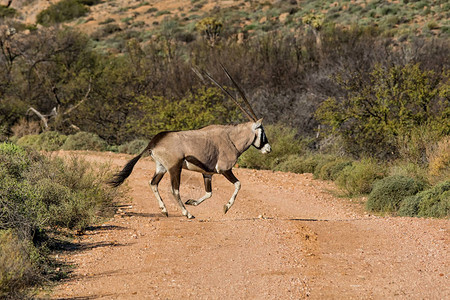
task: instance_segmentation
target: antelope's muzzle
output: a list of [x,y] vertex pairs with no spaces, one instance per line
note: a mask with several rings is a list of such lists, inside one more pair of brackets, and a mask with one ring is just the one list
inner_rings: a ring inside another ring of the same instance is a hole
[[270,153],[272,149],[271,148],[270,144],[268,143],[267,143],[262,147],[261,152],[261,153],[266,154],[266,153]]

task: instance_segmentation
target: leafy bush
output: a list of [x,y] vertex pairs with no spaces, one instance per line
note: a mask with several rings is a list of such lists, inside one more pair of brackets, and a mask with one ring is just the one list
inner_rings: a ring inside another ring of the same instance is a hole
[[[76,158],[67,160],[43,156],[32,150],[23,148],[14,144],[2,143],[0,147],[0,244],[1,248],[0,255],[0,297],[13,297],[22,289],[34,282],[35,274],[48,271],[50,263],[45,245],[48,239],[46,235],[48,231],[52,230],[52,236],[57,237],[58,229],[65,228],[82,230],[103,216],[111,215],[114,209],[114,201],[117,196],[117,192],[104,186],[104,181],[111,176],[104,166],[94,166],[90,163]],[[16,248],[16,253],[11,254],[12,248]]]
[[305,141],[296,138],[296,132],[294,129],[280,125],[269,125],[265,127],[265,131],[272,149],[272,151],[268,154],[263,155],[256,149],[252,147],[241,155],[239,161],[239,165],[246,168],[267,169],[276,169],[277,165],[288,159],[292,155],[301,155],[305,153],[306,145]]
[[136,121],[136,127],[139,128],[139,133],[144,136],[148,135],[153,136],[162,131],[171,130],[178,130],[197,129],[212,124],[227,124],[234,123],[241,120],[240,111],[232,101],[226,98],[218,88],[199,88],[182,99],[177,101],[160,97],[149,98],[147,97],[139,97],[137,102],[138,108],[143,111],[144,117]]
[[403,200],[397,213],[402,216],[408,216],[445,218],[450,216],[450,181],[445,181],[427,190],[421,192],[413,196],[408,197]]
[[427,153],[430,146],[436,144],[436,141],[439,141],[441,137],[441,132],[430,126],[424,126],[418,126],[413,128],[409,128],[406,132],[401,132],[395,139],[395,146],[397,150],[399,159],[406,161],[411,162],[418,165],[427,165]]
[[59,150],[65,142],[67,138],[67,136],[61,134],[55,131],[48,131],[38,135],[28,135],[24,136],[17,141],[17,144],[24,147],[30,147],[38,151],[52,151]]
[[84,150],[101,151],[105,151],[108,146],[106,142],[97,135],[93,133],[83,132],[78,132],[77,134],[68,136],[66,141],[62,146],[62,150]]
[[321,172],[322,167],[330,162],[334,161],[337,158],[332,155],[326,154],[325,155],[321,155],[321,158],[315,168],[313,174],[315,178],[320,178],[319,176],[320,170]]
[[395,212],[399,209],[401,201],[408,196],[414,195],[426,187],[426,183],[404,176],[395,175],[386,177],[375,182],[373,186],[373,189],[369,195],[366,203],[366,207],[369,211],[380,212]]
[[20,178],[25,170],[27,170],[31,162],[30,156],[28,154],[24,149],[18,146],[11,143],[0,143],[0,170],[0,174],[3,174],[3,176],[11,176],[15,178]]
[[33,148],[39,151],[52,151],[59,150],[61,147],[65,142],[67,138],[67,136],[59,133],[55,131],[48,131],[39,135],[39,137],[36,142],[36,143]]
[[138,154],[148,145],[149,141],[140,139],[135,139],[137,140],[134,140],[125,144],[121,145],[118,147],[118,151],[121,153],[134,154],[132,155]]
[[303,169],[301,165],[303,159],[304,158],[298,155],[293,154],[288,156],[287,156],[284,161],[275,166],[274,170],[277,171],[289,172],[298,173],[303,173]]
[[26,135],[22,137],[17,140],[17,144],[23,147],[27,147],[34,148],[34,146],[39,138],[39,135],[37,134],[33,134],[29,135]]
[[116,32],[122,31],[122,30],[118,24],[114,23],[108,23],[103,26],[102,26],[94,32],[91,35],[92,39],[96,40],[100,40],[101,38]]
[[56,158],[50,160],[40,156],[36,161],[31,163],[19,174],[10,172],[2,165],[2,176],[0,199],[3,213],[0,217],[0,229],[13,228],[23,237],[33,236],[37,229],[47,226],[57,226],[71,228],[83,229],[95,219],[95,214],[106,206],[110,205],[114,195],[109,189],[103,188],[102,181],[103,177],[93,171],[91,166],[86,162],[76,159],[66,162]]
[[373,160],[367,159],[362,159],[364,160],[354,162],[350,165],[346,166],[339,174],[336,180],[337,185],[348,195],[351,196],[365,194],[369,194],[372,190],[373,183],[378,179],[384,177],[385,169]]
[[336,78],[347,94],[345,98],[339,99],[332,97],[325,101],[316,112],[316,116],[325,124],[330,126],[332,130],[343,137],[349,152],[358,155],[364,154],[385,157],[393,154],[398,156],[398,145],[396,145],[396,137],[409,133],[412,128],[427,125],[442,136],[448,133],[450,126],[448,115],[449,105],[445,98],[449,90],[449,72],[437,73],[433,71],[421,70],[418,65],[395,66],[390,68],[384,68],[378,64],[370,75],[369,82],[360,74],[348,80]]
[[426,167],[419,164],[400,160],[392,162],[388,169],[388,176],[403,176],[410,177],[419,181],[428,182],[428,176]]
[[51,5],[46,9],[40,12],[37,16],[36,22],[45,26],[49,26],[54,24],[68,21],[84,16],[89,10],[89,8],[81,3],[81,1],[77,0],[63,0]]
[[326,180],[336,180],[342,170],[348,166],[352,166],[352,160],[341,158],[337,158],[333,157],[326,160],[324,160],[324,162],[318,164],[314,172],[314,176],[321,179]]

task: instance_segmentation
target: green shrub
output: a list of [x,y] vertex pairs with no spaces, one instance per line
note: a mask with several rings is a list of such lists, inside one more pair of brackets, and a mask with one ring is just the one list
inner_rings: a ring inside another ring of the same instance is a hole
[[172,13],[168,10],[161,10],[163,11],[158,11],[155,13],[155,17],[161,16],[163,15],[170,14]]
[[21,178],[23,172],[28,169],[31,163],[31,159],[27,152],[22,148],[14,144],[10,143],[0,143],[0,167],[2,171],[3,176],[7,175],[16,178]]
[[[434,131],[437,136],[442,136],[448,133],[450,126],[448,115],[449,105],[444,99],[448,93],[449,87],[449,73],[445,71],[438,73],[431,70],[423,70],[417,65],[395,66],[388,68],[377,65],[370,74],[370,84],[367,84],[360,74],[354,76],[349,80],[339,77],[335,78],[337,82],[347,93],[346,97],[338,98],[330,98],[322,103],[316,112],[316,117],[324,124],[328,125],[334,132],[342,137],[346,146],[346,150],[356,156],[363,155],[384,157],[399,155],[397,136],[408,135],[411,129],[426,125]],[[417,156],[424,156],[423,149],[416,149],[420,151]],[[428,137],[427,133],[419,138]]]
[[294,155],[301,155],[305,153],[306,146],[306,142],[296,138],[296,132],[294,129],[281,125],[269,125],[265,127],[265,131],[272,149],[271,153],[262,155],[258,150],[252,147],[241,155],[239,159],[239,165],[246,168],[267,169],[277,169],[277,165],[288,159],[289,156]]
[[[22,298],[16,295],[19,290],[26,287],[33,272],[29,271],[31,262],[36,271],[45,277],[51,269],[47,251],[43,247],[48,239],[46,235],[48,231],[52,230],[52,236],[57,238],[58,229],[63,228],[83,230],[102,216],[110,216],[114,209],[114,202],[118,192],[108,188],[103,184],[111,175],[107,167],[92,164],[77,158],[66,159],[46,157],[28,148],[26,149],[13,144],[1,143],[0,148],[0,274],[0,297]],[[22,245],[27,246],[26,251],[22,251]],[[11,254],[13,247],[17,253]],[[4,235],[5,231],[12,233]]]
[[106,20],[99,22],[99,25],[103,25],[115,22],[115,19],[111,18],[107,18]]
[[69,136],[62,147],[63,150],[84,150],[101,151],[105,151],[108,146],[106,142],[97,135],[93,133],[83,132],[78,132],[77,134]]
[[277,165],[275,166],[274,170],[279,171],[287,172],[300,173],[298,174],[310,172],[310,168],[305,167],[305,158],[301,156],[293,154],[288,156],[287,155],[286,159],[281,162]]
[[67,138],[67,136],[59,133],[55,131],[48,131],[39,135],[39,139],[36,141],[36,145],[35,149],[41,151],[52,151],[59,150],[65,142]]
[[11,18],[15,16],[17,12],[16,9],[9,7],[5,7],[7,6],[0,5],[0,19],[5,18]]
[[286,157],[278,164],[274,168],[274,170],[279,171],[299,173],[313,173],[316,178],[320,178],[326,180],[334,180],[339,172],[346,166],[351,164],[351,162],[344,159],[334,157],[330,155],[320,154],[313,154],[312,153],[301,156],[293,154]]
[[49,26],[54,24],[68,21],[84,16],[89,10],[89,8],[81,3],[81,1],[77,0],[63,0],[51,5],[46,9],[40,12],[37,16],[36,22],[45,26]]
[[392,165],[389,166],[388,171],[388,175],[391,176],[397,175],[398,176],[402,176],[411,177],[417,180],[425,182],[428,182],[428,178],[427,169],[424,167],[418,164],[406,161],[394,161]]
[[213,124],[226,124],[235,123],[241,120],[241,114],[238,107],[230,100],[226,98],[218,88],[200,88],[179,99],[169,99],[161,97],[156,97],[150,98],[142,96],[137,99],[136,108],[144,113],[143,117],[136,120],[134,125],[142,136],[152,136],[162,131],[196,129]]
[[22,137],[17,140],[17,144],[22,147],[25,147],[34,148],[34,146],[39,138],[39,135],[37,134],[33,134],[29,135],[26,135]]
[[321,172],[322,167],[330,162],[334,161],[337,158],[332,155],[321,155],[321,158],[315,168],[313,174],[315,178],[320,178],[319,176],[320,170]]
[[426,183],[422,181],[419,181],[409,177],[398,175],[386,177],[375,182],[372,191],[369,195],[366,203],[366,207],[369,211],[378,212],[395,212],[399,209],[401,201],[408,196],[414,195],[426,187]]
[[317,167],[322,159],[322,155],[318,154],[311,154],[306,156],[303,162],[304,173],[314,173]]
[[380,166],[374,160],[366,159],[362,159],[364,160],[354,162],[350,165],[346,166],[339,174],[336,180],[337,185],[349,196],[367,194],[371,192],[373,183],[378,179],[384,177],[385,171],[384,167]]
[[125,144],[121,145],[118,147],[118,151],[121,153],[133,154],[133,155],[141,153],[146,146],[148,145],[149,141],[140,139],[135,139],[137,140],[134,140]]
[[340,173],[344,168],[352,165],[352,160],[350,160],[342,158],[333,158],[329,160],[327,160],[326,159],[324,163],[318,165],[315,170],[314,175],[317,179],[318,178],[325,180],[336,180]]
[[90,191],[82,190],[74,191],[67,187],[48,178],[45,178],[40,180],[34,185],[37,191],[37,203],[44,203],[46,210],[44,213],[48,216],[46,222],[49,226],[57,226],[65,228],[82,230],[95,221],[95,214],[98,209],[95,204],[96,203],[86,199],[90,199],[94,200],[95,198],[89,196]]
[[158,10],[156,7],[152,7],[150,8],[145,12],[149,14],[151,13],[159,11]]
[[445,181],[431,188],[421,192],[413,196],[408,197],[403,200],[397,213],[402,216],[408,216],[444,218],[448,218],[450,215],[450,181]]
[[38,151],[55,151],[60,149],[65,142],[68,137],[59,133],[55,131],[48,131],[37,135],[32,135],[24,136],[17,141],[18,145],[26,147],[30,147]]

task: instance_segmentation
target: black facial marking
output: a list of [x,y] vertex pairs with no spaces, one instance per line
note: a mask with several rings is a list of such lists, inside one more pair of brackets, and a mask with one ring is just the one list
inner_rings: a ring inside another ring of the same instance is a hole
[[254,145],[256,149],[261,150],[268,142],[268,140],[266,136],[263,128],[261,126],[261,130],[260,143],[259,147],[258,147]]

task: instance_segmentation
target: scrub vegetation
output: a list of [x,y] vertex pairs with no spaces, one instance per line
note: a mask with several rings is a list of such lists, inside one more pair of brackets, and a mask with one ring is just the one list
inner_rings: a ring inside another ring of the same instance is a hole
[[21,298],[29,296],[32,291],[28,288],[46,283],[50,280],[58,280],[64,277],[69,269],[53,258],[50,254],[68,242],[75,231],[81,232],[91,225],[105,217],[111,216],[115,209],[115,200],[118,196],[117,192],[105,187],[103,183],[110,174],[106,166],[94,166],[76,157],[66,160],[55,157],[42,155],[28,148],[24,148],[11,143],[0,143],[0,284],[0,298]]

